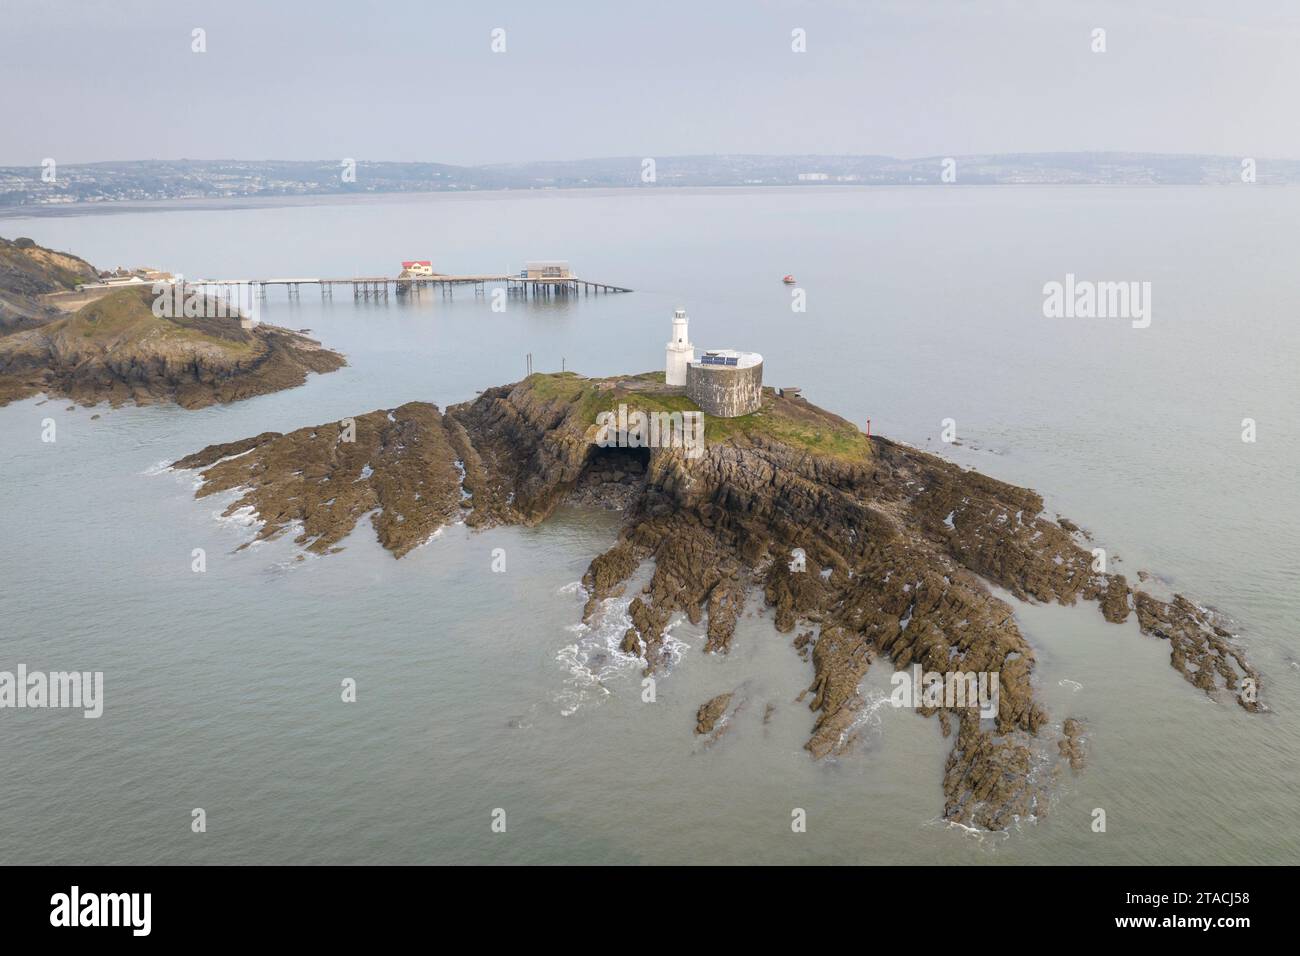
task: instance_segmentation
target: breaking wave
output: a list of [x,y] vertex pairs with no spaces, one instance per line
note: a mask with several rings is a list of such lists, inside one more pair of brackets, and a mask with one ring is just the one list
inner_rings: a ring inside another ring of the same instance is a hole
[[[604,699],[611,694],[606,682],[640,671],[646,662],[640,656],[624,652],[620,646],[632,621],[628,609],[636,592],[629,587],[630,594],[604,599],[591,617],[591,623],[577,623],[566,628],[576,639],[556,653],[556,661],[567,671],[563,689],[555,698],[562,716],[571,716],[587,703]],[[670,671],[679,661],[689,646],[672,636],[671,631],[678,621],[674,620],[665,628],[663,647],[666,666]],[[585,593],[580,585],[571,593]]]

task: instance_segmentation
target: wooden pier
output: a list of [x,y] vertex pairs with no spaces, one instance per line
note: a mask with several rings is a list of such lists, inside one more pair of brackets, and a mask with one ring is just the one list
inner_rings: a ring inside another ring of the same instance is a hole
[[283,286],[291,299],[299,297],[302,286],[318,285],[322,298],[332,298],[336,287],[351,287],[355,299],[388,298],[389,294],[405,295],[435,288],[445,296],[450,296],[457,286],[473,286],[476,296],[485,294],[488,287],[505,287],[508,294],[525,297],[546,298],[595,294],[630,293],[631,289],[571,276],[548,278],[530,278],[507,274],[455,275],[434,274],[421,276],[403,277],[362,276],[343,278],[322,278],[312,277],[256,279],[202,279],[188,280],[188,284],[198,286],[237,286],[250,288],[263,299],[269,286]]

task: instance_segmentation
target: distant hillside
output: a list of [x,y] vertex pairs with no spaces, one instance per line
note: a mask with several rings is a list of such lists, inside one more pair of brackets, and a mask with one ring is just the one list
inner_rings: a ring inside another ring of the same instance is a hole
[[78,257],[44,248],[24,237],[11,241],[0,237],[0,334],[31,327],[50,317],[59,315],[58,310],[42,301],[40,297],[52,293],[73,290],[77,284],[96,280],[97,273],[93,266]]
[[232,318],[161,318],[153,314],[153,290],[147,285],[119,288],[63,318],[0,337],[0,405],[41,392],[67,397],[84,404],[173,402],[189,409],[234,401],[303,384],[309,372],[331,372],[346,364],[344,358],[303,335],[267,325],[245,330]]
[[[929,185],[943,184],[945,167],[950,170],[949,179],[963,185],[1222,185],[1242,183],[1244,157],[1137,153],[1026,153],[902,158],[874,155],[735,155],[635,156],[463,166],[424,162],[231,160],[130,161],[58,166],[56,182],[43,182],[39,167],[0,167],[0,208],[134,200],[205,199],[410,192],[613,187],[722,186]],[[1267,185],[1300,183],[1300,160],[1255,158],[1254,181]]]

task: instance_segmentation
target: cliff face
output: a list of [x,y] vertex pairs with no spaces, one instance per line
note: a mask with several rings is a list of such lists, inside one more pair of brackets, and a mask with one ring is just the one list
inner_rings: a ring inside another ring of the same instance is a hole
[[89,263],[75,256],[44,248],[27,239],[7,240],[0,238],[0,335],[33,327],[59,314],[58,310],[44,302],[43,297],[52,293],[71,291],[77,284],[97,281],[97,272]]
[[309,372],[330,372],[346,364],[342,356],[321,348],[319,343],[291,331],[265,326],[243,331],[234,318],[159,318],[152,313],[152,290],[148,285],[118,289],[69,315],[0,338],[0,405],[40,392],[67,397],[89,405],[105,400],[112,404],[173,402],[189,409],[233,401],[302,384]]
[[[641,658],[648,674],[664,667],[664,628],[675,611],[707,625],[707,650],[727,652],[746,593],[760,588],[781,632],[805,629],[795,644],[811,663],[809,751],[815,759],[840,753],[853,744],[861,680],[871,666],[997,674],[1000,690],[995,717],[983,720],[972,706],[918,706],[954,741],[944,772],[945,816],[954,822],[996,829],[1046,810],[1045,796],[1062,765],[1082,766],[1081,724],[1053,722],[1033,694],[1034,651],[1017,628],[1012,608],[989,592],[990,581],[1025,599],[1063,603],[1095,601],[1108,621],[1121,622],[1135,611],[1142,632],[1171,642],[1171,664],[1209,696],[1257,711],[1258,676],[1212,612],[1179,595],[1170,603],[1129,587],[1124,577],[1092,571],[1092,553],[1079,544],[1073,525],[1044,518],[1040,496],[881,438],[866,439],[853,425],[802,400],[766,394],[760,412],[742,419],[708,420],[704,453],[692,458],[680,448],[651,448],[619,542],[592,561],[585,578],[590,616],[601,599],[619,594],[642,561],[655,563],[650,584],[632,600],[623,650]],[[301,521],[300,544],[313,551],[329,551],[369,511],[383,545],[399,557],[459,514],[471,525],[541,522],[611,452],[593,446],[597,414],[619,406],[666,411],[690,409],[689,403],[648,376],[598,381],[540,374],[445,411],[421,402],[357,417],[352,442],[339,422],[210,447],[177,462],[175,467],[204,469],[200,496],[241,488],[229,511],[251,505],[263,520],[258,537],[274,537]]]

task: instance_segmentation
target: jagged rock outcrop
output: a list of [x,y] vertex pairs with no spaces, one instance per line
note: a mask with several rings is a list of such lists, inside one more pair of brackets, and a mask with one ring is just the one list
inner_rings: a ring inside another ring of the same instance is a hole
[[[1135,609],[1142,632],[1171,642],[1171,665],[1209,696],[1258,710],[1258,676],[1212,611],[1178,595],[1169,603],[1130,588],[1123,576],[1096,572],[1073,524],[1046,519],[1040,496],[883,438],[867,439],[851,424],[802,400],[768,393],[759,412],[739,419],[708,420],[703,454],[692,458],[683,447],[651,448],[619,541],[592,561],[584,580],[589,593],[585,617],[605,598],[621,593],[639,565],[653,561],[651,580],[629,604],[631,622],[621,648],[642,658],[647,674],[665,667],[664,632],[676,612],[707,625],[707,649],[726,653],[747,593],[760,589],[782,633],[805,627],[795,644],[812,660],[806,702],[813,711],[807,748],[815,759],[844,753],[854,741],[862,678],[878,660],[897,670],[918,665],[928,672],[997,674],[999,690],[994,717],[944,699],[915,705],[954,740],[943,775],[945,818],[995,830],[1044,813],[1052,774],[1034,773],[1046,761],[1081,762],[1077,732],[1056,752],[1039,736],[1049,717],[1033,692],[1034,651],[1019,630],[1011,607],[988,590],[991,581],[1022,599],[1065,604],[1094,600],[1108,621],[1121,622]],[[608,453],[592,444],[597,414],[622,404],[665,413],[691,407],[657,375],[592,381],[571,374],[533,376],[442,412],[419,402],[357,417],[355,446],[344,447],[331,424],[204,449],[176,465],[204,469],[202,494],[241,489],[230,509],[253,508],[261,518],[260,538],[301,526],[298,542],[315,551],[329,550],[369,511],[385,547],[400,556],[458,513],[471,525],[541,522]],[[699,727],[710,723],[717,697],[697,714]]]
[[700,706],[697,711],[695,733],[699,735],[711,734],[726,713],[733,698],[735,692],[725,692],[714,697]]
[[454,444],[435,405],[412,403],[388,412],[373,412],[349,422],[328,423],[285,436],[274,433],[212,447],[174,463],[178,468],[205,468],[205,484],[197,493],[201,496],[236,487],[255,486],[257,491],[252,500],[263,522],[256,539],[274,538],[292,524],[300,528],[296,541],[314,553],[329,552],[368,513],[381,543],[398,558],[426,539],[461,511],[460,481]]
[[1058,742],[1058,748],[1061,756],[1067,760],[1071,769],[1075,771],[1081,770],[1084,766],[1086,761],[1086,747],[1085,728],[1082,722],[1074,718],[1067,718],[1064,722],[1062,728],[1062,736]]

